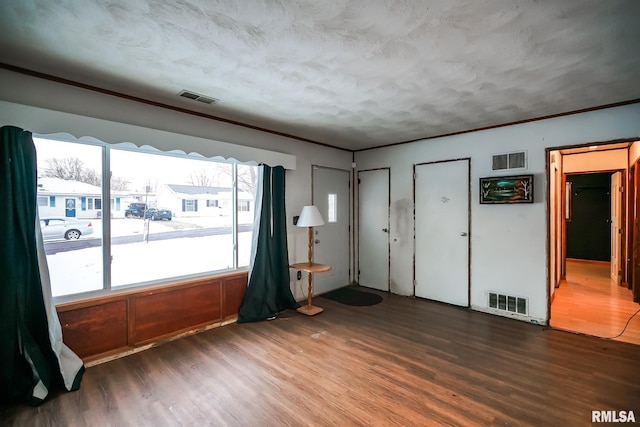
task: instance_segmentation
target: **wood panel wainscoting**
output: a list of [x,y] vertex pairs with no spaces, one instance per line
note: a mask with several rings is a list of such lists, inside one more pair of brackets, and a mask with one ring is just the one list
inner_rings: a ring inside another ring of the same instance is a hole
[[64,341],[86,364],[130,353],[179,336],[218,326],[235,321],[247,284],[247,272],[244,271],[157,287],[144,289],[58,305],[57,310],[62,326]]

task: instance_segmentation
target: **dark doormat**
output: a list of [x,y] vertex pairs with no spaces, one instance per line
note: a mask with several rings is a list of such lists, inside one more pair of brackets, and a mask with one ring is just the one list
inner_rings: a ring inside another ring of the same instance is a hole
[[384,299],[380,295],[369,292],[362,291],[351,287],[345,287],[324,294],[320,296],[346,305],[357,306],[371,306],[379,303]]

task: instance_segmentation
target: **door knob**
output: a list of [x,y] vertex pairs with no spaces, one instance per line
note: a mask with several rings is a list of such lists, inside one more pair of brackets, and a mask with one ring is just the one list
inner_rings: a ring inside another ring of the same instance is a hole
[[390,232],[389,231],[389,229],[387,228],[383,228],[382,231],[386,233]]
[[315,242],[316,244],[321,242],[320,241],[319,239],[315,239]]
[[466,232],[462,232],[461,231],[460,236],[466,236],[469,234]]

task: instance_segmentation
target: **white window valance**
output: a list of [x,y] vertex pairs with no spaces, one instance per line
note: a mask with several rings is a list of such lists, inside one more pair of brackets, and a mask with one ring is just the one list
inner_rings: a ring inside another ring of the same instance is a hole
[[106,120],[3,101],[0,101],[0,125],[14,125],[33,132],[36,136],[71,141],[102,142],[125,148],[139,148],[146,151],[160,151],[214,159],[235,160],[245,163],[249,162],[262,163],[272,166],[282,166],[286,169],[296,170],[296,156],[289,154],[214,140]]

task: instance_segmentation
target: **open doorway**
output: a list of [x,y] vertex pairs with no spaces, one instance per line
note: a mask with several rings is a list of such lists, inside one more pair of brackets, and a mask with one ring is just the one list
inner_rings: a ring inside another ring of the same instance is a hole
[[627,185],[632,143],[623,142],[606,145],[562,148],[548,151],[549,159],[549,280],[549,317],[551,326],[565,330],[640,344],[640,315],[633,317],[640,307],[634,300],[632,288],[633,230],[633,218],[637,217],[634,205],[636,186]]
[[566,174],[566,181],[569,192],[567,198],[569,215],[566,220],[566,258],[572,259],[607,262],[611,260],[614,247],[612,243],[611,216],[611,210],[612,197],[611,188],[612,172],[598,173]]

